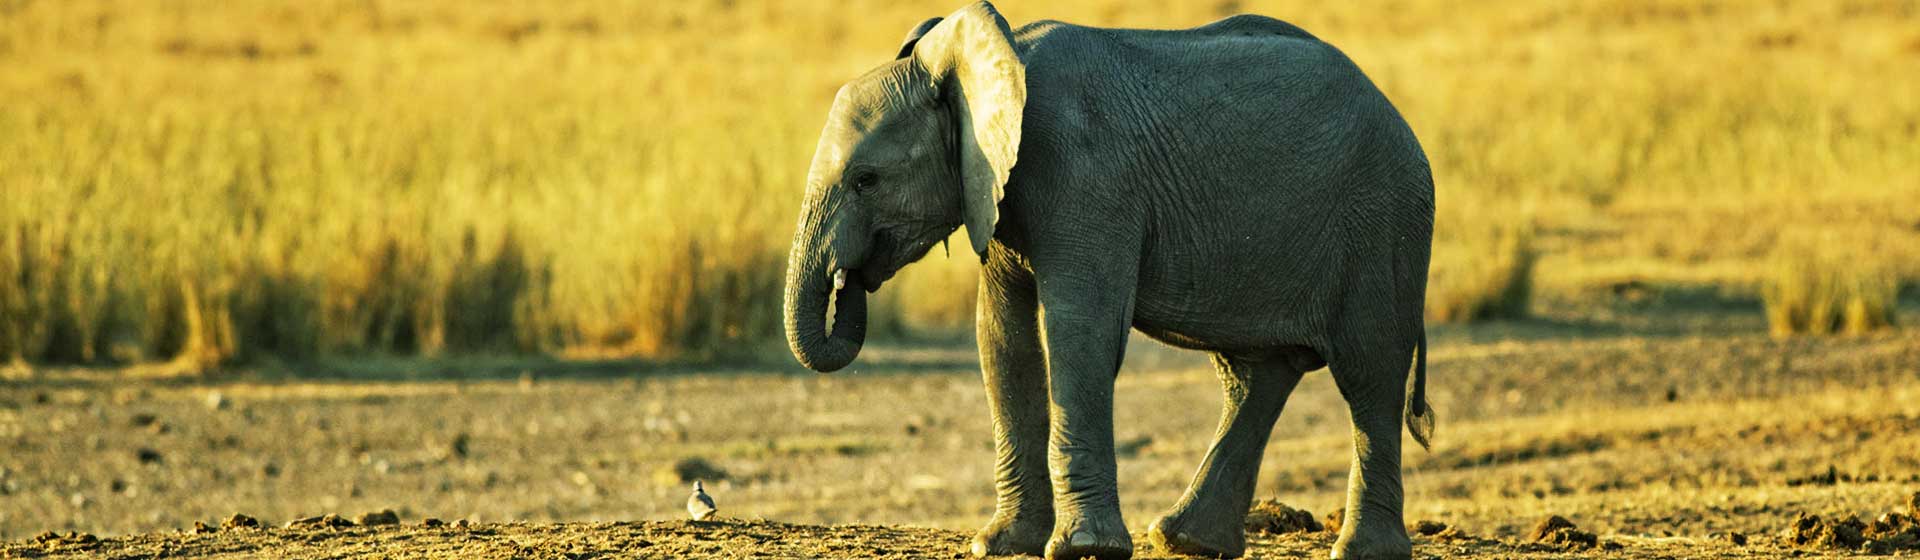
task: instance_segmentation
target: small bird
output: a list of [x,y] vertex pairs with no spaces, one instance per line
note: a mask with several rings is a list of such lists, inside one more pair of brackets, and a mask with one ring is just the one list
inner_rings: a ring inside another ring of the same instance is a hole
[[692,494],[688,499],[686,506],[691,518],[696,521],[704,521],[709,519],[718,511],[713,499],[705,492],[701,482],[696,480]]

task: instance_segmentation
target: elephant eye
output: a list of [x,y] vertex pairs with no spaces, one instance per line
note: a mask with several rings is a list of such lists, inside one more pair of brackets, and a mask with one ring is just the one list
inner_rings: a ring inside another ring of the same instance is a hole
[[856,173],[850,182],[853,188],[859,192],[867,192],[873,188],[877,182],[877,177],[872,171],[862,171]]

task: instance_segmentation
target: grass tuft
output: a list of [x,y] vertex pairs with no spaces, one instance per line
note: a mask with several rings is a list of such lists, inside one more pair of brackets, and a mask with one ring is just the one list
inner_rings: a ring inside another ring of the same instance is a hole
[[1463,238],[1436,240],[1427,287],[1426,318],[1431,321],[1446,323],[1521,318],[1527,315],[1533,292],[1533,270],[1537,257],[1531,229],[1507,228],[1479,233]]
[[1770,332],[1775,336],[1843,334],[1855,335],[1894,329],[1899,283],[1891,268],[1878,263],[1872,255],[1862,254],[1850,244],[1830,234],[1785,239],[1775,249],[1762,295]]

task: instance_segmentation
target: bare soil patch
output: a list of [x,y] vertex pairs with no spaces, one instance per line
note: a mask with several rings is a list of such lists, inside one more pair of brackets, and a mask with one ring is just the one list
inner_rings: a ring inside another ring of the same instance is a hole
[[[336,381],[243,377],[197,383],[46,379],[0,385],[0,553],[0,558],[83,557],[331,558],[394,555],[413,557],[947,557],[962,552],[971,532],[990,515],[993,449],[972,349],[876,348],[849,374],[824,376],[784,370],[569,376],[562,372],[464,378],[456,374]],[[1920,336],[1774,340],[1758,334],[1561,337],[1564,326],[1499,325],[1485,329],[1436,331],[1430,396],[1443,418],[1434,451],[1406,454],[1407,517],[1418,555],[1445,557],[1775,557],[1790,555],[1912,554],[1914,501],[1920,501],[1920,387],[1913,386]],[[1198,357],[1140,344],[1115,388],[1123,514],[1136,533],[1176,501],[1210,443],[1221,401],[1215,376]],[[1251,516],[1250,554],[1322,557],[1331,546],[1344,493],[1350,441],[1344,404],[1327,376],[1313,374],[1290,400],[1263,463],[1259,496],[1278,501]],[[726,522],[682,522],[691,479],[704,479]],[[1534,528],[1553,515],[1559,522],[1535,539]],[[1157,554],[1139,537],[1141,558]]]

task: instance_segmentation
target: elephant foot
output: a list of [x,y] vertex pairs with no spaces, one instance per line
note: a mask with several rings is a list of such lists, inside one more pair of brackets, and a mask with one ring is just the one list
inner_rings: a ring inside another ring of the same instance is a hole
[[1184,555],[1224,558],[1237,558],[1243,556],[1245,549],[1245,533],[1241,522],[1234,521],[1214,522],[1196,522],[1185,520],[1186,515],[1175,513],[1162,518],[1151,525],[1147,536],[1155,546],[1164,551]]
[[974,557],[983,558],[988,556],[1027,555],[1039,556],[1045,552],[1048,537],[1052,531],[1053,519],[1051,513],[1042,515],[1007,515],[997,514],[987,525],[977,532],[972,541],[970,551]]
[[1130,560],[1133,551],[1131,538],[1116,511],[1102,515],[1075,514],[1056,521],[1054,533],[1045,547],[1045,558],[1049,560],[1075,560],[1091,557],[1101,560]]
[[1404,527],[1399,525],[1399,515],[1378,515],[1352,519],[1351,514],[1333,547],[1332,558],[1338,560],[1401,560],[1411,558],[1412,546]]

